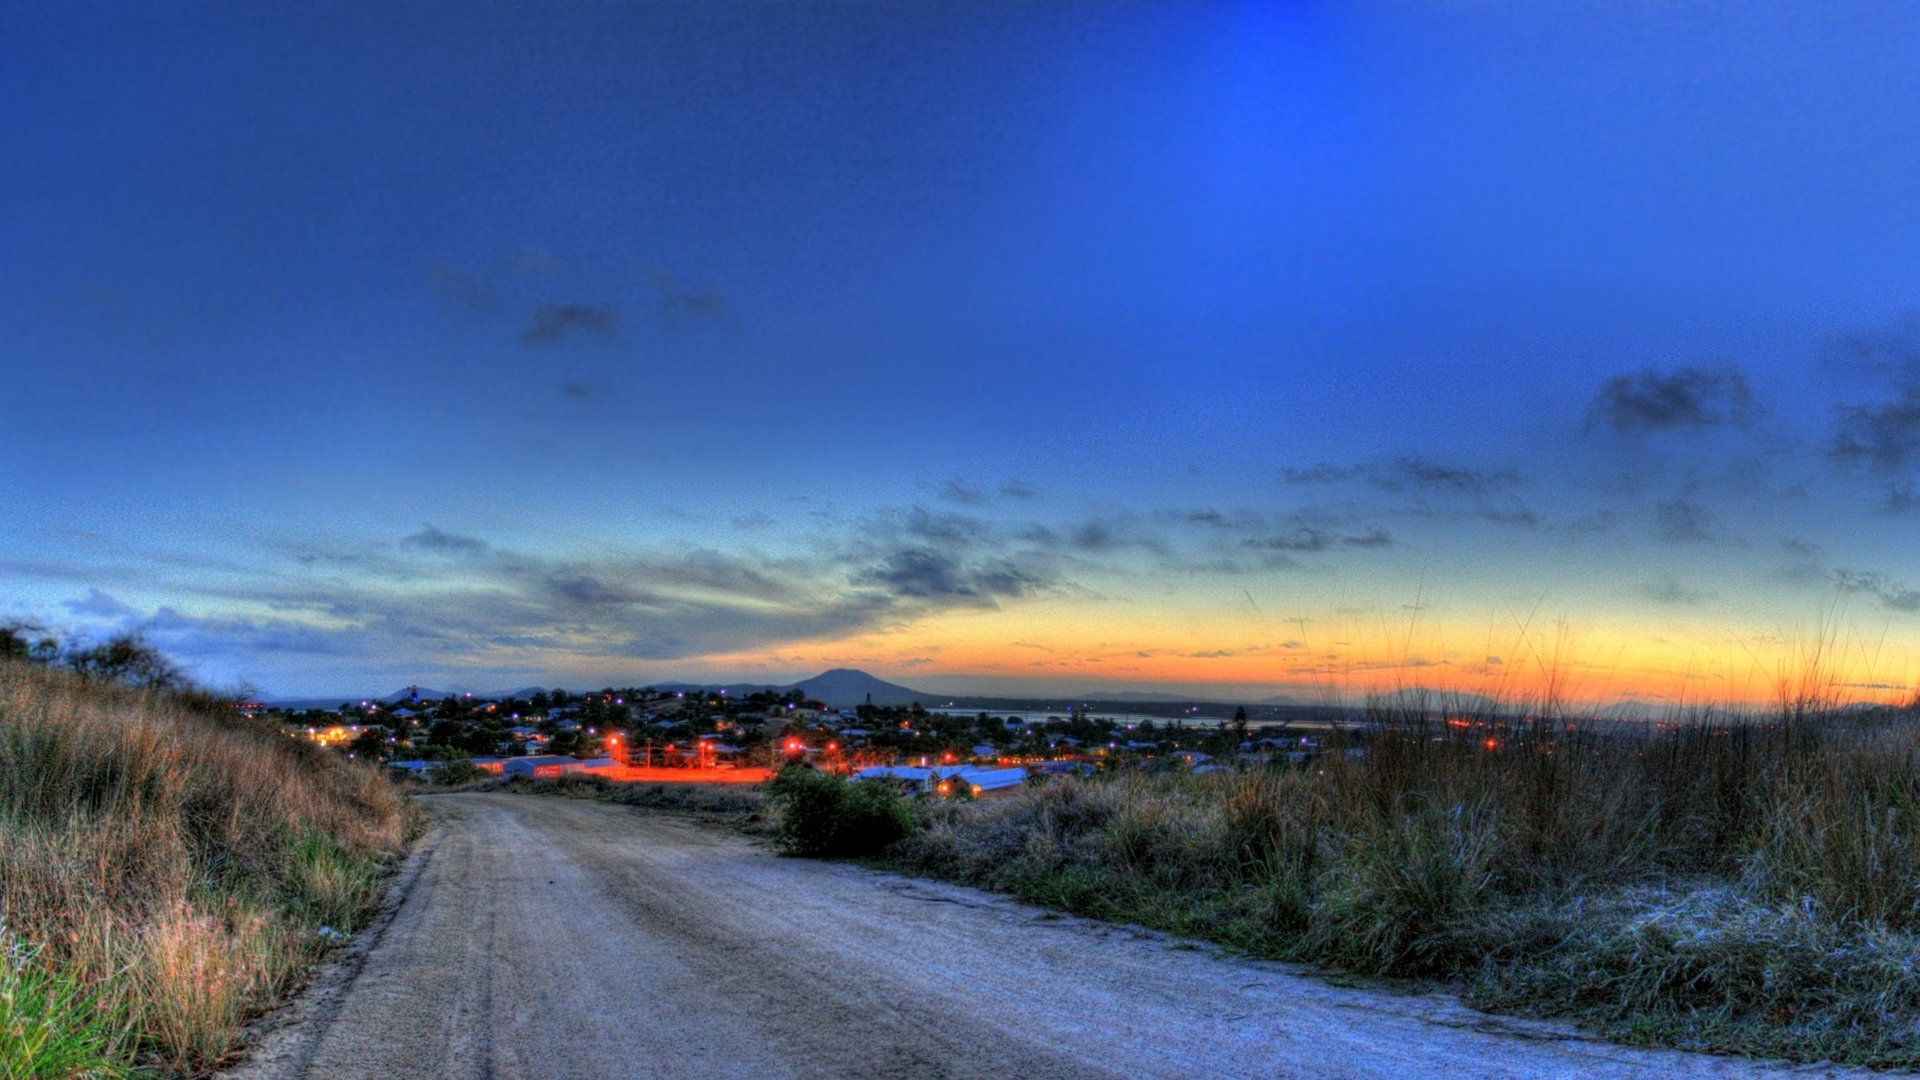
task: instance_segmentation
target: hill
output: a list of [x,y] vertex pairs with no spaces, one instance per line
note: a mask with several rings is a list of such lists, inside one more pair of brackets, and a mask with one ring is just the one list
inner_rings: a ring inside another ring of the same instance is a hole
[[930,694],[881,680],[864,672],[852,669],[832,669],[786,688],[800,690],[809,697],[838,708],[856,706],[870,699],[872,704],[879,706],[901,706],[915,703],[934,704],[948,699],[944,696]]

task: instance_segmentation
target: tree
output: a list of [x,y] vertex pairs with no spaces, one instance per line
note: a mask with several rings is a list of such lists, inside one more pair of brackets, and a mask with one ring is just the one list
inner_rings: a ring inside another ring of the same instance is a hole
[[1237,749],[1247,739],[1248,729],[1248,716],[1244,706],[1237,707],[1232,720],[1231,729],[1233,737],[1233,748]]
[[69,648],[65,661],[72,670],[88,679],[123,683],[144,690],[164,691],[181,689],[186,682],[182,673],[156,649],[136,633],[121,633],[100,644],[84,648]]
[[58,640],[43,626],[30,620],[16,619],[0,623],[0,658],[43,664],[51,662],[58,657],[60,649]]
[[361,731],[349,744],[349,750],[355,758],[375,761],[384,760],[387,755],[386,733],[385,729],[377,726],[369,726]]

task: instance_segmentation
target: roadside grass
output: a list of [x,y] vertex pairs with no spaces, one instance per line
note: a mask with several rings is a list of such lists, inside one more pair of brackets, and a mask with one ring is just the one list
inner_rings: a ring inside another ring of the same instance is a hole
[[747,827],[758,821],[766,808],[766,795],[757,785],[726,784],[621,782],[597,776],[573,774],[556,777],[495,779],[460,789],[480,791],[493,790],[524,794],[592,799],[643,808],[671,810],[730,818]]
[[0,662],[0,907],[6,963],[0,975],[0,1076],[114,1076],[138,1069],[177,1075],[204,1074],[231,1053],[245,1019],[280,999],[326,944],[318,929],[355,930],[373,904],[382,872],[404,847],[414,824],[407,807],[383,778],[205,696],[139,692],[19,662]]
[[1762,720],[1701,713],[1669,724],[1587,726],[1490,710],[1467,716],[1380,707],[1366,729],[1312,762],[1209,775],[1123,772],[1086,782],[1050,782],[996,801],[919,803],[917,830],[887,851],[893,867],[1011,893],[1033,903],[1215,941],[1243,952],[1373,976],[1450,982],[1483,1009],[1571,1019],[1625,1042],[1896,1068],[1920,1066],[1920,721],[1909,711],[1854,715],[1792,709]]

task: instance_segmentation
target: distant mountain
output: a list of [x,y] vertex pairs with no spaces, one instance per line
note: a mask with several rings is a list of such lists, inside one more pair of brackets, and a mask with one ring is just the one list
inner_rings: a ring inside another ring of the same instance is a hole
[[1308,708],[1321,707],[1330,704],[1326,701],[1290,695],[1276,695],[1257,700],[1256,704],[1275,706]]
[[392,704],[402,703],[415,699],[423,701],[432,700],[440,700],[451,697],[456,697],[464,691],[431,689],[426,687],[408,686],[377,699],[381,703]]
[[833,669],[783,689],[796,689],[815,699],[837,708],[856,706],[870,699],[876,706],[899,706],[918,702],[922,704],[944,702],[947,698],[889,683],[861,671],[850,669]]
[[795,690],[835,708],[853,707],[866,702],[870,693],[872,703],[878,706],[900,706],[915,703],[929,704],[948,701],[947,697],[924,692],[886,682],[862,671],[841,668],[830,670],[793,684],[767,684],[739,683],[719,685],[708,683],[655,683],[654,689],[666,692],[703,690],[723,692],[731,697],[744,697],[761,692],[780,694]]
[[1122,692],[1091,692],[1078,695],[1071,699],[1075,701],[1102,702],[1181,703],[1196,704],[1234,704],[1217,698],[1205,698],[1160,691],[1126,691]]

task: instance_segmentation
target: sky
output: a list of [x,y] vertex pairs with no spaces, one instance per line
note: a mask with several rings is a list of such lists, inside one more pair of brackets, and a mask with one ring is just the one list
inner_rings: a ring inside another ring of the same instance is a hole
[[937,693],[1057,695],[1151,689],[1227,699],[1347,697],[1412,686],[1661,705],[1768,700],[1787,682],[1864,700],[1908,700],[1920,671],[1920,131],[1920,9],[1890,4],[1250,4],[700,3],[52,4],[9,11],[0,59],[0,612],[87,638],[137,629],[204,681],[286,695],[383,692],[397,686],[641,685],[664,680],[786,681],[844,665]]

